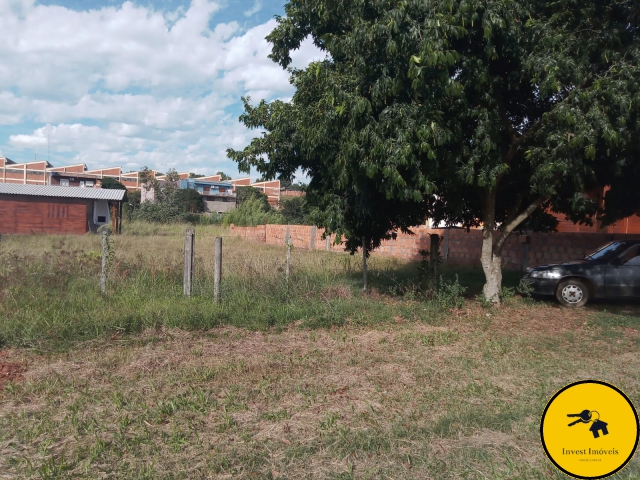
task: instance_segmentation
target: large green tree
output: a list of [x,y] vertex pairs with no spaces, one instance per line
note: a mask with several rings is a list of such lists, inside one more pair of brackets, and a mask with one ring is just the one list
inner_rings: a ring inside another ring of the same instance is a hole
[[[296,92],[291,103],[263,102],[254,107],[245,99],[245,114],[240,118],[248,127],[266,130],[242,151],[228,151],[244,171],[253,165],[267,177],[290,178],[299,167],[311,178],[307,200],[321,208],[320,225],[347,236],[347,247],[354,252],[364,235],[371,249],[395,229],[408,230],[428,216],[451,225],[484,226],[481,262],[487,279],[483,294],[496,303],[501,289],[501,251],[508,236],[526,227],[535,231],[552,231],[558,222],[549,212],[565,214],[575,222],[614,222],[622,216],[638,212],[640,195],[632,183],[638,177],[640,145],[640,9],[637,0],[290,0],[278,26],[267,38],[273,44],[272,59],[286,68],[291,64],[290,54],[308,37],[327,54],[327,59],[291,73]],[[611,185],[604,208],[584,193],[604,185]]]

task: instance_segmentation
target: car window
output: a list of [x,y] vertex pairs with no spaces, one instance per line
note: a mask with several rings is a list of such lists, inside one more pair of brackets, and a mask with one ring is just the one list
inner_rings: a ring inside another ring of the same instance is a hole
[[640,267],[640,256],[636,256],[624,264],[626,266],[631,266]]
[[619,257],[621,261],[620,264],[627,266],[640,266],[640,245],[636,245],[625,252]]
[[625,249],[627,244],[623,242],[612,242],[600,248],[594,252],[586,256],[585,258],[591,260],[602,260],[607,261],[612,259],[616,256],[620,254]]

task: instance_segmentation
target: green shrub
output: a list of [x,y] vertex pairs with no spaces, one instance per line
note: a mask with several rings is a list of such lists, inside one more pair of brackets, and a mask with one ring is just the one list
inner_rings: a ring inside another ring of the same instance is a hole
[[459,282],[457,274],[455,280],[451,282],[444,280],[442,276],[440,278],[440,282],[437,288],[435,289],[432,301],[440,308],[444,310],[457,309],[461,308],[465,305],[464,295],[467,289],[466,287],[462,286]]
[[310,209],[304,197],[300,196],[301,197],[293,197],[286,199],[280,201],[280,205],[284,223],[296,225],[308,225],[312,223],[310,216]]
[[279,211],[274,210],[269,206],[266,211],[263,203],[260,198],[249,198],[242,203],[234,210],[226,214],[223,221],[224,226],[232,224],[239,226],[254,226],[268,224],[282,224],[284,221],[282,215]]
[[175,194],[176,197],[174,201],[176,202],[189,213],[200,213],[204,212],[204,201],[202,195],[193,189],[182,189],[176,191]]
[[170,223],[187,221],[187,217],[189,213],[182,205],[175,201],[170,200],[161,202],[153,203],[147,201],[141,204],[140,207],[134,210],[130,214],[130,218],[133,220],[138,220],[159,223]]
[[268,197],[262,192],[259,189],[249,186],[236,187],[237,202],[239,206],[250,200],[257,200],[259,203],[262,210],[266,212],[272,209],[268,202]]

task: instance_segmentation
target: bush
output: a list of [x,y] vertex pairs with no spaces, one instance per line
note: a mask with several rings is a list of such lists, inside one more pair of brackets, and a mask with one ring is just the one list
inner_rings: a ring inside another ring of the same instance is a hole
[[160,223],[170,223],[187,221],[188,211],[182,206],[176,202],[172,201],[168,201],[153,203],[147,201],[143,203],[136,209],[131,212],[130,217],[133,220],[137,220]]
[[459,309],[465,305],[464,295],[466,291],[466,287],[462,286],[459,282],[457,274],[455,279],[453,282],[445,281],[441,275],[440,282],[437,288],[435,289],[432,301],[442,310]]
[[285,200],[281,200],[280,204],[281,208],[281,213],[283,217],[284,223],[288,224],[307,225],[311,224],[310,214],[310,210],[304,197],[292,197]]
[[262,192],[258,189],[249,186],[245,186],[236,188],[237,202],[239,206],[250,200],[255,199],[260,202],[260,207],[263,211],[267,212],[272,209],[268,202],[268,197]]
[[226,214],[223,223],[226,226],[233,224],[239,226],[254,226],[268,224],[283,224],[283,219],[282,214],[278,211],[274,210],[269,207],[266,211],[263,203],[260,198],[251,198],[246,200],[234,210]]
[[179,190],[174,194],[177,195],[176,202],[184,208],[187,212],[192,213],[200,213],[204,212],[204,202],[203,198],[196,190],[190,189],[185,189]]
[[131,192],[127,192],[127,199],[123,206],[123,211],[126,218],[130,220],[134,219],[134,211],[140,207],[141,203],[141,191],[133,191]]

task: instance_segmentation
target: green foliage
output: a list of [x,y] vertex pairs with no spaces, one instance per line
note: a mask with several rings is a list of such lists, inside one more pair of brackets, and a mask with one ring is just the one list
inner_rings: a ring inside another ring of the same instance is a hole
[[310,209],[304,197],[292,197],[281,199],[280,204],[281,209],[280,212],[282,215],[284,223],[289,224],[308,225],[312,222]]
[[436,265],[433,265],[430,258],[430,251],[424,249],[419,251],[421,258],[417,268],[418,272],[418,281],[423,288],[427,288],[436,281],[437,271],[437,265],[442,264],[442,257],[438,254]]
[[516,292],[520,294],[524,298],[530,298],[534,290],[533,281],[529,279],[521,279],[519,285],[515,289]]
[[176,192],[176,201],[184,207],[188,213],[202,213],[204,210],[204,201],[202,196],[196,190],[192,189],[181,189]]
[[189,213],[185,206],[181,204],[177,201],[177,194],[169,199],[155,203],[147,201],[142,203],[137,209],[132,211],[130,216],[132,220],[138,220],[159,223],[168,223],[186,221],[186,218]]
[[268,224],[283,224],[283,219],[282,214],[278,211],[273,209],[269,206],[265,207],[264,203],[260,197],[256,197],[246,199],[235,209],[227,213],[224,218],[223,223],[225,225],[233,224],[239,226],[254,226]]
[[300,182],[294,183],[290,180],[286,179],[280,179],[280,184],[281,188],[288,190],[295,191],[305,191],[307,186],[307,185]]
[[179,189],[179,176],[175,169],[170,169],[165,176],[165,181],[159,183],[146,166],[140,173],[140,179],[143,189],[153,190],[155,195],[155,203],[147,201],[140,203],[141,192],[131,192],[130,201],[127,207],[127,214],[130,220],[136,220],[159,223],[167,223],[186,222],[194,224],[200,223],[199,214],[204,211],[204,200],[198,192],[192,189]]
[[476,296],[476,300],[480,303],[480,306],[484,309],[490,309],[494,307],[494,303],[490,300],[483,293]]
[[131,192],[127,192],[127,200],[123,206],[123,213],[127,219],[132,220],[134,215],[133,212],[139,208],[141,203],[141,191],[133,191]]
[[110,177],[104,177],[101,181],[101,188],[108,189],[125,190],[125,194],[123,198],[125,205],[129,202],[129,193],[126,187],[120,182]]
[[454,281],[447,281],[441,275],[439,284],[434,293],[432,301],[436,305],[443,310],[458,309],[463,307],[465,302],[464,297],[467,288],[461,285],[459,281],[457,274]]
[[266,213],[271,207],[268,202],[268,197],[262,192],[258,189],[254,187],[248,186],[236,187],[237,202],[239,206],[247,201],[252,199],[256,199],[260,203],[261,207]]
[[232,177],[228,175],[221,171],[219,172],[217,172],[216,175],[218,175],[221,177],[221,181],[233,180],[232,179]]
[[126,187],[122,183],[115,179],[111,177],[104,177],[101,181],[101,188],[106,189],[114,189],[127,190]]
[[[271,58],[287,69],[291,63],[290,54],[308,37],[327,54],[326,59],[292,71],[291,81],[297,90],[291,102],[261,102],[254,106],[245,98],[245,113],[239,118],[247,127],[267,131],[241,151],[227,151],[243,171],[255,167],[266,178],[291,178],[299,168],[311,178],[306,201],[319,208],[318,225],[346,237],[348,250],[357,251],[364,235],[373,249],[395,229],[405,231],[429,217],[450,225],[479,226],[497,231],[490,256],[499,256],[506,237],[519,230],[550,231],[558,224],[551,212],[563,214],[576,222],[592,223],[600,213],[607,224],[639,210],[640,192],[633,183],[640,173],[640,14],[635,1],[597,2],[510,0],[354,0],[350,2],[290,0],[269,39],[273,46]],[[582,192],[610,184],[605,210]]]
[[196,215],[193,215],[194,219],[187,219],[190,223],[204,226],[209,225],[222,225],[226,214],[222,213],[217,213],[208,213]]

